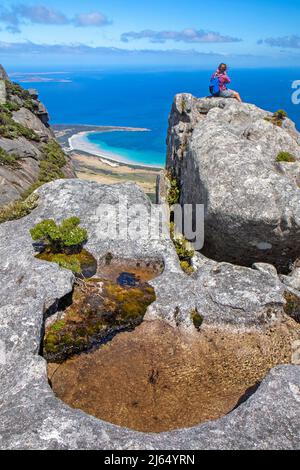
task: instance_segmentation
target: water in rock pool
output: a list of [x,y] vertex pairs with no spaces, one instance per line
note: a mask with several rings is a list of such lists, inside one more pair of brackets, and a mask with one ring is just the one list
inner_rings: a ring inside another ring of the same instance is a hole
[[131,273],[124,272],[120,274],[117,280],[117,283],[122,286],[126,286],[133,287],[137,286],[139,283],[139,281],[135,274]]
[[91,415],[114,424],[145,432],[159,432],[191,426],[218,418],[230,412],[248,395],[255,390],[270,369],[279,364],[290,363],[292,344],[300,335],[300,326],[288,318],[284,323],[263,332],[232,332],[221,328],[203,327],[193,335],[188,335],[162,321],[145,321],[133,331],[121,333],[114,337],[112,341],[88,354],[75,356],[61,364],[48,364],[49,380],[56,395],[70,406],[84,411]]

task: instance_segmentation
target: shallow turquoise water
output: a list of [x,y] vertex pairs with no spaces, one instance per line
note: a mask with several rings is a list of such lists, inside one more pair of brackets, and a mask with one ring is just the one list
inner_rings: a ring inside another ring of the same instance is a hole
[[160,150],[162,147],[160,142],[156,143],[155,138],[152,132],[114,131],[115,132],[97,133],[86,134],[86,138],[88,142],[96,146],[108,156],[110,154],[119,156],[126,161],[138,164],[162,167],[165,160],[165,152]]

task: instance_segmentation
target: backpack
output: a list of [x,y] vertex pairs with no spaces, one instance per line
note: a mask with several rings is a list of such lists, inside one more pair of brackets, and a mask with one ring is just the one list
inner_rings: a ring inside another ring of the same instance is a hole
[[216,74],[211,80],[210,83],[209,90],[212,96],[216,97],[220,96],[220,89],[219,78]]

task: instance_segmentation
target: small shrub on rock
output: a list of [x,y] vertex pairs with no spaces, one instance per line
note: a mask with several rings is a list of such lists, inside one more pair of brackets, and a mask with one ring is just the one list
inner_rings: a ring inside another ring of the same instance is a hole
[[[29,91],[23,88],[19,84],[6,80],[6,89],[8,97],[8,101],[5,106],[11,111],[15,111],[19,110],[21,106],[33,112],[35,111],[36,105],[29,92]],[[19,105],[12,101],[14,96],[23,104]]]
[[45,220],[39,223],[29,231],[33,240],[44,244],[45,248],[49,249],[53,253],[64,253],[80,251],[83,245],[87,240],[87,231],[79,226],[80,224],[80,219],[76,217],[72,217],[63,221],[61,225],[57,225],[53,219]]
[[198,331],[200,330],[204,320],[202,316],[199,313],[197,309],[194,309],[191,313],[191,318],[195,327]]
[[3,109],[4,109],[10,112],[14,112],[19,110],[20,108],[20,106],[13,102],[8,102],[2,105]]
[[276,112],[270,117],[269,116],[264,119],[279,127],[282,127],[283,121],[287,118],[288,114],[283,110],[281,109]]
[[173,177],[170,173],[169,175],[168,173],[167,178],[169,180],[170,186],[167,197],[167,201],[170,206],[172,206],[179,203],[180,199],[180,186],[177,178]]
[[281,120],[284,120],[288,115],[286,111],[282,109],[280,109],[276,112],[275,112],[273,116]]
[[23,88],[18,84],[9,80],[6,80],[6,90],[9,97],[13,95],[18,97],[23,100],[30,100],[31,98],[29,91]]
[[56,166],[60,168],[64,167],[66,163],[65,155],[62,149],[58,143],[54,140],[53,139],[48,141],[42,148],[43,155],[43,160],[48,162],[48,163]]
[[170,234],[176,251],[179,258],[181,267],[186,274],[190,275],[194,272],[194,268],[192,266],[192,258],[194,257],[195,251],[191,247],[188,241],[184,237],[180,235],[175,233],[175,227],[174,223],[170,223]]
[[0,136],[4,138],[11,139],[15,139],[19,137],[25,137],[26,139],[38,142],[40,141],[40,138],[36,132],[29,128],[22,125],[18,123],[13,120],[12,112],[9,108],[11,107],[7,105],[0,105]]
[[29,197],[13,202],[1,208],[0,209],[0,223],[22,218],[29,214],[32,210],[36,208],[38,204],[38,196],[35,194],[31,194]]

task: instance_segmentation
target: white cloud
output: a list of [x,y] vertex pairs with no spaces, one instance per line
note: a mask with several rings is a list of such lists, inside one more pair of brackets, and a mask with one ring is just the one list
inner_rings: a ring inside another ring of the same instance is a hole
[[145,39],[149,39],[153,43],[165,43],[170,40],[177,42],[194,43],[224,43],[241,42],[242,40],[238,38],[233,37],[219,34],[221,33],[192,29],[194,28],[188,28],[181,31],[161,31],[145,30],[138,32],[128,32],[122,34],[121,39],[124,42],[128,42],[131,40]]

